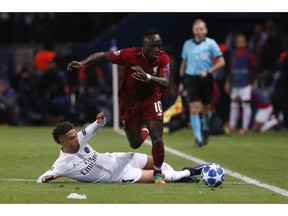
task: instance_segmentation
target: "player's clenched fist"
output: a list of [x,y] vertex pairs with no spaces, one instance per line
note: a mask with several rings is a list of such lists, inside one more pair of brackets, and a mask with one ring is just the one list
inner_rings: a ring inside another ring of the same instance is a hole
[[99,113],[98,114],[96,118],[97,123],[101,123],[103,120],[105,116],[103,111],[102,111]]

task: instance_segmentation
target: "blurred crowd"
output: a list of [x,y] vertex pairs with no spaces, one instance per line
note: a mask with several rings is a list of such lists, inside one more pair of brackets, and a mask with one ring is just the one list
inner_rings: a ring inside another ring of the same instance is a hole
[[[0,15],[0,39],[1,43],[12,44],[10,43],[17,44],[26,43],[30,44],[37,43],[44,43],[48,41],[52,41],[55,43],[82,42],[86,42],[93,39],[96,36],[128,15],[125,13],[2,13]],[[87,28],[87,26],[93,26],[93,28]]]
[[[60,121],[69,120],[78,124],[84,124],[92,120],[100,110],[106,110],[107,116],[112,116],[108,113],[112,108],[112,103],[111,99],[112,95],[110,87],[111,79],[109,72],[104,78],[104,74],[100,66],[93,66],[68,73],[66,70],[67,63],[74,58],[69,52],[69,43],[83,43],[91,40],[127,16],[125,13],[13,13],[0,13],[0,124],[17,125],[42,125],[53,124]],[[108,119],[108,124],[112,122],[112,117]],[[107,68],[112,68],[108,64]]]
[[[101,14],[84,14],[75,19],[70,13],[28,13],[20,14],[0,13],[0,41],[4,44],[19,44],[23,43],[30,44],[34,43],[41,44],[41,47],[32,54],[31,61],[22,62],[16,66],[13,72],[6,70],[10,63],[5,60],[5,56],[1,56],[0,67],[0,124],[19,125],[40,125],[53,124],[60,121],[68,120],[78,124],[84,124],[92,120],[101,109],[107,113],[108,126],[112,124],[113,112],[112,90],[111,65],[96,65],[76,71],[67,72],[65,66],[73,57],[69,56],[64,59],[55,49],[54,44],[60,43],[88,41],[109,27],[125,16],[125,14],[106,14],[104,19],[97,19]],[[283,119],[283,125],[288,126],[288,37],[272,20],[268,20],[263,24],[255,24],[252,35],[246,35],[249,49],[256,57],[258,87],[264,91],[272,101],[275,116]],[[235,49],[235,36],[241,32],[233,31],[226,34],[225,39],[217,41],[227,62],[226,67],[215,73],[213,105],[215,130],[219,124],[222,128],[229,120],[229,108],[230,100],[229,96],[225,91],[225,83],[229,68],[229,53]],[[177,63],[179,53],[173,53],[173,49],[165,45],[165,49],[171,58],[171,68],[170,87],[163,92],[164,109],[168,108],[174,101],[178,94],[178,79],[179,67]],[[187,124],[184,113],[178,123],[182,126]],[[96,26],[86,31],[85,25]],[[73,29],[69,28],[72,24]],[[66,24],[71,22],[70,26]]]

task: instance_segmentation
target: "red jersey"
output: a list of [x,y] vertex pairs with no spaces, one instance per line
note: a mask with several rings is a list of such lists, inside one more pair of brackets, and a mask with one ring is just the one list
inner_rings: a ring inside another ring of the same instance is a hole
[[156,76],[158,77],[160,73],[165,73],[170,74],[170,65],[169,67],[170,60],[169,56],[163,51],[161,51],[159,56],[154,62],[150,62],[143,54],[142,48],[128,48],[112,52],[114,51],[109,52],[110,59],[112,63],[119,64],[124,66],[123,76],[121,81],[119,90],[118,95],[120,101],[120,105],[128,101],[132,102],[136,100],[141,100],[156,96],[161,96],[160,90],[158,86],[151,82],[144,82],[134,79],[131,75],[134,71],[130,68],[137,65],[142,67],[144,71],[152,76]]

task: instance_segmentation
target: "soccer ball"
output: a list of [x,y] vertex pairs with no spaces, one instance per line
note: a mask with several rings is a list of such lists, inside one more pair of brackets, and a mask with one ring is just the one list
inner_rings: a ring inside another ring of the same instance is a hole
[[208,164],[202,169],[201,174],[201,179],[204,184],[210,187],[217,187],[223,183],[225,176],[225,171],[219,164],[213,163],[209,163],[211,164]]

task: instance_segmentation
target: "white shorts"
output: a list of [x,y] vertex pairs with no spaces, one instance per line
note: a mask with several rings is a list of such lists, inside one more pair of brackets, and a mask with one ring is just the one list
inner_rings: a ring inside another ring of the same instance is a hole
[[233,100],[239,97],[241,100],[242,101],[247,101],[251,100],[252,86],[250,85],[247,86],[242,88],[232,88],[231,95],[230,93],[230,98]]
[[114,171],[113,175],[115,178],[113,182],[132,183],[136,182],[141,178],[142,174],[142,170],[145,166],[147,163],[148,158],[146,154],[129,152],[131,153],[112,153],[115,157],[117,161],[117,167]]
[[273,111],[273,107],[272,105],[266,108],[262,108],[257,110],[255,118],[255,122],[260,123],[264,123],[269,120],[270,117]]

